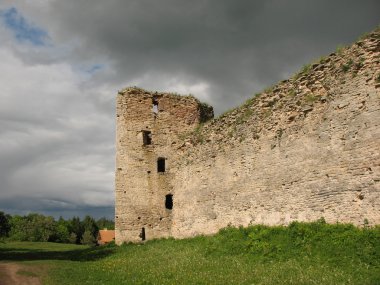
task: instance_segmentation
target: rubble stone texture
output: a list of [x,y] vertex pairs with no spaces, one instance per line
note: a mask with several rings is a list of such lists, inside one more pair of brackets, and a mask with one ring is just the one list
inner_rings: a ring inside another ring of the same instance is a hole
[[[212,120],[212,109],[194,98],[163,93],[152,93],[136,88],[128,88],[119,92],[117,104],[116,235],[116,243],[172,236],[178,239],[202,234],[211,234],[226,226],[247,226],[251,224],[285,225],[293,221],[311,221],[324,217],[328,223],[349,222],[359,226],[365,223],[380,224],[380,30],[378,29],[350,47],[341,49],[316,63],[305,67],[302,72],[253,97],[240,107]],[[165,172],[157,172],[157,161],[160,157],[165,159]],[[151,144],[144,145],[144,131],[151,131]],[[168,210],[166,195],[172,195],[173,207]],[[157,102],[159,110],[152,110]]]

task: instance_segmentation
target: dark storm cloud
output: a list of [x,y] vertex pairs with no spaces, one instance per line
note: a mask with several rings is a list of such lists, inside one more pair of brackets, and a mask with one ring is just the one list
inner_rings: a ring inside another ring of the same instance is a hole
[[[0,24],[0,56],[1,64],[0,94],[0,209],[18,212],[38,211],[57,215],[90,214],[112,216],[114,156],[114,101],[117,90],[129,85],[135,85],[152,90],[167,90],[193,94],[213,105],[218,113],[237,105],[266,87],[293,74],[304,64],[333,51],[337,45],[351,43],[359,36],[380,24],[380,1],[335,0],[250,1],[246,0],[234,1],[220,0],[196,1],[162,0],[158,1],[136,0],[82,0],[70,1],[48,0],[5,0],[0,5],[2,13],[11,11],[17,15],[15,25]],[[39,45],[24,39],[40,39],[43,44],[48,37],[49,45]],[[15,40],[15,35],[22,32],[24,41]],[[40,31],[41,38],[31,37],[35,31]]]
[[180,1],[174,0],[152,1],[83,1],[76,1],[76,5],[69,5],[62,1],[55,2],[55,10],[59,11],[60,24],[64,23],[65,34],[75,32],[79,38],[83,38],[86,49],[79,51],[78,56],[93,56],[97,54],[106,54],[112,61],[117,72],[112,77],[107,79],[120,84],[136,81],[147,73],[151,74],[147,87],[160,90],[166,86],[164,82],[154,80],[155,75],[165,73],[167,82],[171,77],[179,76],[188,85],[206,81],[210,86],[211,101],[219,112],[237,103],[268,85],[286,77],[297,70],[301,65],[319,56],[332,52],[337,45],[350,43],[361,34],[372,29],[380,23],[380,1],[374,1],[238,1]]

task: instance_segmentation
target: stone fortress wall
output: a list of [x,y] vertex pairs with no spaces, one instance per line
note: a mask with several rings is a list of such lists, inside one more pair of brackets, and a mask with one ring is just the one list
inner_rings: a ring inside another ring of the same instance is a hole
[[[380,224],[380,31],[376,30],[350,47],[339,51],[306,68],[291,79],[283,81],[249,100],[243,105],[216,119],[200,124],[211,117],[211,110],[192,97],[150,93],[140,89],[130,88],[119,92],[117,105],[116,229],[116,243],[142,240],[142,228],[146,239],[171,236],[181,238],[204,234],[211,234],[228,225],[236,226],[262,223],[270,225],[287,224],[294,220],[311,221],[323,217],[330,223],[350,222],[360,226],[366,219],[371,224]],[[152,145],[144,145],[143,130],[150,130],[152,135]],[[157,172],[158,159],[167,158],[165,172]],[[159,100],[157,114],[151,110],[154,100]],[[171,195],[172,208],[167,210],[167,195]]]

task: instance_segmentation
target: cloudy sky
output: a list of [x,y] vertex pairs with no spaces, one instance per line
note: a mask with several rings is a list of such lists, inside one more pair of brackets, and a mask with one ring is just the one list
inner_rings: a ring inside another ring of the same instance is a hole
[[115,93],[124,87],[135,85],[149,90],[172,91],[184,94],[190,93],[214,106],[217,114],[238,105],[267,86],[290,76],[304,64],[334,51],[337,46],[351,43],[359,36],[380,24],[380,1],[376,0],[314,0],[194,0],[13,0],[0,0],[0,210],[10,213],[24,214],[33,211],[59,216],[86,215],[113,217],[114,196],[115,124]]

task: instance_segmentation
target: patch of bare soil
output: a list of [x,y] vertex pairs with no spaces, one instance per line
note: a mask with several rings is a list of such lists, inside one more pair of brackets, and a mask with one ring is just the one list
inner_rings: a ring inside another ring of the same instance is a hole
[[28,266],[12,263],[0,263],[0,285],[41,285],[40,279],[37,272],[41,270],[36,270],[36,266]]

